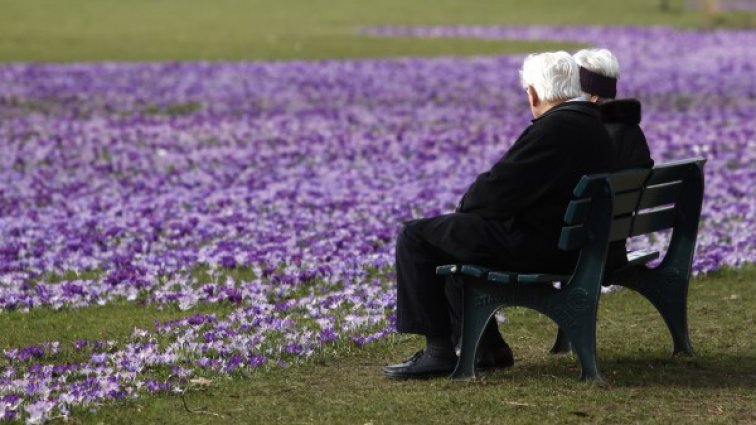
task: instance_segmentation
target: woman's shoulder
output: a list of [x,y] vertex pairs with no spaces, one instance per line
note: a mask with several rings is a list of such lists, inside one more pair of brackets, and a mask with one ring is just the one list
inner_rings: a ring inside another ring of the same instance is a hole
[[602,120],[606,123],[621,123],[625,124],[636,125],[641,122],[641,105],[639,101],[635,99],[619,99],[606,102],[600,105],[601,109]]

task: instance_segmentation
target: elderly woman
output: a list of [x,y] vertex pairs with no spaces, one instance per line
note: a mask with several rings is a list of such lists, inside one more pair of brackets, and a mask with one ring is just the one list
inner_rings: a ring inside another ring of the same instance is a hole
[[585,96],[589,100],[600,105],[604,124],[611,137],[614,146],[613,169],[617,170],[629,168],[649,168],[653,166],[653,161],[644,134],[639,126],[641,119],[641,106],[639,101],[634,99],[625,99],[615,100],[617,89],[617,84],[620,74],[618,59],[608,49],[586,49],[575,53],[574,58],[579,67],[580,83]]
[[[573,56],[579,67],[580,82],[585,98],[600,105],[604,125],[611,137],[613,145],[612,170],[618,170],[632,168],[651,168],[654,163],[651,157],[648,145],[644,134],[639,125],[641,118],[641,106],[639,101],[634,99],[625,99],[615,100],[620,72],[617,58],[608,49],[586,49],[578,52]],[[611,270],[627,263],[625,241],[617,241],[610,244],[607,262],[607,269]]]

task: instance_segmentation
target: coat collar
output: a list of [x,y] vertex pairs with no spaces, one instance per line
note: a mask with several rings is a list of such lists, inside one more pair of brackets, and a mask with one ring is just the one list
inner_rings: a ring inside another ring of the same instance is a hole
[[563,102],[553,107],[539,117],[532,120],[531,122],[535,123],[553,114],[563,111],[574,111],[592,116],[597,119],[601,119],[601,110],[597,104],[587,101],[572,101],[568,102]]
[[605,122],[617,122],[638,125],[641,121],[641,105],[639,101],[635,99],[622,99],[607,102],[601,105],[602,120]]

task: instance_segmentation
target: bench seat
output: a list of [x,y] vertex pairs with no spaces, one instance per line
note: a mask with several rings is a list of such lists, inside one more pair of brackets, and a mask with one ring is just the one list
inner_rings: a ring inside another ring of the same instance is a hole
[[[437,275],[459,275],[477,278],[499,283],[521,283],[525,284],[540,283],[567,282],[572,275],[553,274],[545,273],[521,273],[493,270],[482,266],[465,264],[460,265],[455,264],[439,266],[435,270]],[[628,262],[613,272],[613,274],[625,272],[637,266],[646,264],[654,260],[659,258],[659,251],[638,250],[636,251],[629,251],[627,254]]]

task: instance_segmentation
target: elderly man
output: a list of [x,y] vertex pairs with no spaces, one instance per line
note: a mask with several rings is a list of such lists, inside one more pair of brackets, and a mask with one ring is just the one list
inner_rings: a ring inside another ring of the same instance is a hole
[[[435,275],[435,266],[452,263],[473,263],[511,270],[570,272],[577,260],[575,253],[560,251],[557,246],[563,214],[574,187],[582,175],[609,171],[611,166],[611,141],[601,121],[599,107],[581,96],[578,65],[566,51],[529,55],[522,64],[521,79],[534,119],[509,150],[490,170],[479,175],[464,195],[455,213],[407,222],[399,236],[396,250],[397,284],[397,327],[399,332],[424,335],[427,346],[404,362],[384,367],[384,374],[391,378],[420,378],[450,374],[456,363],[455,345],[460,335],[461,289],[454,281],[446,281]],[[479,352],[478,367],[507,367],[513,364],[512,353],[492,320],[484,333]]]
[[[617,92],[617,83],[620,76],[620,67],[617,58],[608,49],[585,49],[579,51],[573,56],[579,67],[581,87],[586,98],[592,102],[599,104],[604,124],[612,140],[613,147],[612,170],[619,170],[631,168],[651,168],[654,163],[644,134],[639,125],[641,120],[641,103],[635,99],[625,99],[615,100]],[[607,258],[607,270],[610,271],[627,263],[625,241],[610,242]]]

